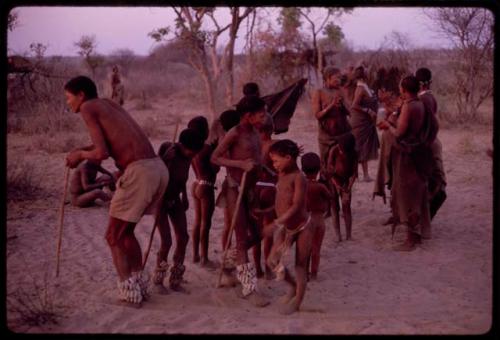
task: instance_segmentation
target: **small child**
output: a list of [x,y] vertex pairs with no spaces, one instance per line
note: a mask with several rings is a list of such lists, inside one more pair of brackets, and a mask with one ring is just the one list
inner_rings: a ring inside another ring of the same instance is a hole
[[[271,138],[274,128],[272,117],[267,113],[265,123],[259,130],[259,134],[261,139],[262,161],[263,166],[259,174],[258,180],[255,187],[255,207],[252,209],[256,216],[259,226],[260,233],[262,234],[264,226],[272,222],[276,217],[274,205],[276,190],[277,175],[273,167],[269,154],[269,149],[274,142],[278,141]],[[253,249],[254,260],[258,277],[264,276],[264,272],[261,267],[261,244],[259,243]],[[272,237],[264,237],[262,241],[264,249],[264,255],[265,261],[267,261],[273,242]],[[266,263],[265,268],[265,279],[272,279],[272,271]]]
[[340,231],[339,208],[339,197],[341,202],[346,228],[346,240],[351,240],[351,234],[352,219],[351,208],[351,195],[352,185],[358,176],[357,163],[358,159],[355,147],[355,139],[352,133],[345,133],[341,136],[337,137],[337,144],[333,145],[328,152],[327,171],[327,176],[331,183],[333,198],[333,211],[334,227],[338,243],[343,240]]
[[312,152],[304,154],[301,158],[301,164],[302,170],[306,176],[308,181],[307,186],[307,209],[311,214],[311,223],[314,231],[310,261],[308,266],[310,269],[308,273],[312,281],[316,279],[320,260],[320,251],[325,232],[325,223],[324,218],[329,209],[330,205],[329,203],[332,199],[332,195],[326,185],[316,180],[321,169],[319,156]]
[[[298,311],[305,293],[307,282],[307,266],[310,255],[314,231],[310,222],[311,218],[306,209],[307,180],[297,166],[296,160],[300,152],[297,144],[290,140],[286,139],[275,142],[270,148],[269,153],[278,174],[278,178],[275,205],[276,213],[278,217],[264,228],[264,235],[269,236],[276,235],[268,261],[268,265],[276,272],[278,279],[284,279],[290,286],[290,291],[284,298],[280,313],[287,315]],[[283,260],[292,246],[296,241],[295,267],[296,279],[292,277],[288,269],[284,267]]]
[[[192,189],[192,195],[195,210],[194,215],[194,221],[192,230],[193,252],[193,263],[199,263],[204,267],[210,264],[208,257],[209,233],[211,226],[211,221],[215,206],[215,183],[216,177],[219,167],[209,161],[215,147],[205,143],[203,147],[197,155],[193,157],[191,164],[197,179],[193,182]],[[189,121],[188,127],[198,131],[204,142],[205,142],[208,136],[209,130],[208,122],[206,118],[202,116],[197,116]],[[200,241],[201,243],[201,258],[200,255]]]
[[161,244],[159,252],[157,254],[157,266],[153,278],[156,290],[162,294],[166,293],[164,281],[168,267],[168,255],[172,244],[169,217],[175,233],[176,241],[176,248],[173,257],[173,264],[171,268],[169,280],[169,287],[175,291],[185,292],[185,289],[180,285],[185,271],[184,260],[189,237],[187,229],[186,211],[189,206],[186,189],[186,183],[188,179],[190,165],[193,157],[203,148],[204,144],[202,136],[194,129],[187,128],[181,132],[178,143],[165,142],[160,146],[158,154],[166,165],[169,171],[169,179],[168,184],[155,218],[155,223],[158,227],[161,238]]
[[[91,160],[87,160],[78,166],[71,179],[70,189],[71,197],[71,205],[78,207],[88,207],[95,203],[95,199],[100,199],[105,202],[111,200],[111,196],[102,189],[107,186],[113,191],[115,190],[115,183],[113,174],[108,171],[101,166],[101,161]],[[98,172],[103,173],[103,176],[97,177]]]

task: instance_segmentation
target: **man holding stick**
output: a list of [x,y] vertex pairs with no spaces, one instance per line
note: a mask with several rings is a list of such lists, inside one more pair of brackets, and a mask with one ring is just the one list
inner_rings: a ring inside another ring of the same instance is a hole
[[168,171],[162,160],[157,157],[149,140],[140,127],[124,109],[111,100],[98,98],[96,86],[92,80],[84,76],[78,76],[67,82],[64,88],[68,106],[74,113],[80,113],[87,127],[93,144],[89,146],[73,150],[66,157],[67,166],[74,169],[82,160],[102,160],[112,157],[119,171],[115,194],[111,202],[109,213],[110,217],[106,237],[119,278],[118,287],[120,299],[138,307],[147,296],[147,284],[142,275],[142,255],[140,246],[134,234],[135,226],[143,215],[154,213],[168,183]]
[[[260,234],[255,222],[248,213],[251,199],[261,161],[261,143],[258,130],[266,120],[265,101],[255,96],[249,96],[241,99],[237,106],[237,111],[240,115],[240,124],[229,130],[212,154],[211,160],[214,164],[227,167],[227,174],[226,183],[222,188],[229,211],[237,215],[232,219],[236,237],[237,260],[236,258],[237,279],[242,283],[242,297],[249,300],[256,306],[263,307],[269,303],[257,292],[257,280],[255,267],[248,259],[248,249],[256,244],[260,244]],[[235,202],[241,203],[236,206]],[[243,197],[237,199],[238,195]]]

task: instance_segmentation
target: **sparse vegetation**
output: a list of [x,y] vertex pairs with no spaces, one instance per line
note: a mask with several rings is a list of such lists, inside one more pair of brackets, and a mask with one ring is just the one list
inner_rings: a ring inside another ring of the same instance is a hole
[[34,166],[31,164],[21,159],[9,159],[7,163],[7,201],[15,201],[31,199],[35,197],[40,191],[40,179],[34,175]]
[[62,317],[64,308],[61,304],[57,302],[53,285],[49,283],[48,275],[46,272],[41,279],[33,277],[30,283],[20,284],[16,286],[15,290],[7,295],[7,310],[12,314],[17,316],[20,325],[25,327],[42,326],[48,324],[57,324]]

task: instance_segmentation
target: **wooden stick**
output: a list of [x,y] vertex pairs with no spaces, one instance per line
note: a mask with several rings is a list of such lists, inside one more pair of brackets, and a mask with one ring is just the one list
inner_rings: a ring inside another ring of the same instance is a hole
[[[157,225],[156,217],[155,219],[154,225],[150,236],[150,237],[147,249],[144,255],[144,258],[142,266],[142,270],[144,270],[151,249],[152,243],[156,229]],[[173,139],[172,143],[175,143],[177,137],[180,120],[177,120],[176,127],[175,127]],[[161,204],[158,208],[159,209],[161,208]]]
[[67,165],[65,172],[64,181],[64,187],[63,191],[60,211],[59,218],[59,231],[57,244],[56,261],[56,277],[58,277],[59,273],[60,254],[61,250],[62,237],[63,227],[64,211],[67,189],[69,178],[70,169]]
[[233,230],[237,219],[244,191],[245,191],[246,183],[247,172],[245,171],[241,179],[238,196],[237,198],[235,210],[234,210],[228,235],[221,264],[221,266],[217,282],[216,283],[216,288],[220,288],[220,283],[222,276],[224,267],[224,263],[228,252]]

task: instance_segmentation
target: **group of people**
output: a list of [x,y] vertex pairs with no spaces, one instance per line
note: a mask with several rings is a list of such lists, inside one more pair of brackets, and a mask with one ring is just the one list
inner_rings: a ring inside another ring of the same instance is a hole
[[[139,306],[150,297],[140,246],[134,234],[135,226],[144,214],[154,214],[161,241],[152,280],[155,292],[162,294],[170,290],[183,292],[184,261],[189,237],[186,212],[190,205],[186,185],[191,165],[196,176],[191,188],[194,218],[191,236],[193,251],[192,261],[202,266],[215,267],[208,255],[211,220],[216,206],[224,209],[224,227],[221,239],[224,256],[221,260],[222,277],[220,283],[225,286],[242,285],[236,293],[260,308],[270,303],[259,291],[257,278],[284,280],[290,286],[280,309],[284,315],[298,311],[305,294],[307,282],[317,278],[321,246],[325,232],[325,217],[332,214],[337,241],[341,241],[339,214],[341,205],[346,227],[345,239],[352,238],[351,192],[358,173],[358,162],[362,165],[366,181],[370,181],[366,161],[377,158],[379,144],[376,126],[383,131],[379,171],[383,170],[382,179],[382,195],[385,185],[391,188],[392,223],[408,224],[408,240],[400,250],[411,250],[420,241],[417,236],[430,236],[429,207],[437,195],[442,195],[445,183],[442,168],[435,160],[441,160],[435,111],[428,110],[430,73],[425,92],[418,96],[419,80],[414,76],[405,77],[400,84],[402,103],[396,104],[398,95],[381,92],[379,96],[390,115],[377,123],[377,97],[367,85],[363,67],[354,69],[348,82],[338,68],[327,67],[324,73],[325,88],[316,90],[312,99],[312,110],[319,124],[319,155],[313,152],[303,154],[303,148],[290,139],[273,139],[273,121],[255,83],[247,83],[243,88],[243,96],[234,109],[224,111],[210,128],[207,119],[201,115],[191,119],[176,141],[163,142],[156,154],[146,135],[128,113],[113,100],[98,98],[95,83],[83,75],[72,79],[64,87],[67,102],[73,112],[80,113],[87,127],[93,144],[74,150],[67,155],[66,164],[72,168],[78,167],[72,187],[74,205],[85,206],[97,198],[111,200],[106,237],[119,278],[118,287],[119,298],[129,304]],[[295,276],[288,270],[285,259],[295,242]],[[112,173],[100,167],[100,161],[113,157],[118,172]],[[220,167],[226,167],[226,174],[217,198],[215,184]],[[172,241],[170,225],[174,231],[176,243],[171,265],[168,260]],[[102,190],[105,185],[111,186],[112,195]],[[94,181],[93,186],[83,179],[89,175]],[[248,251],[253,247],[253,262],[249,258]],[[265,255],[262,269],[261,246]],[[105,174],[96,179],[98,170]]]

